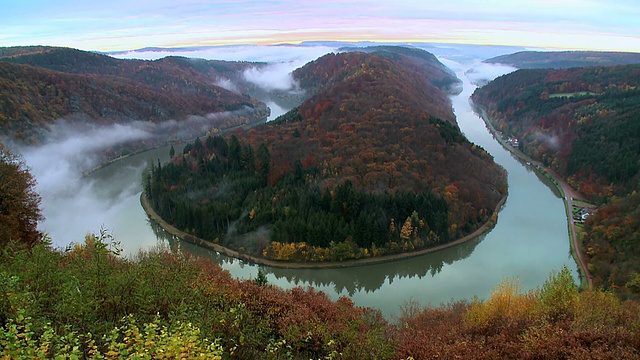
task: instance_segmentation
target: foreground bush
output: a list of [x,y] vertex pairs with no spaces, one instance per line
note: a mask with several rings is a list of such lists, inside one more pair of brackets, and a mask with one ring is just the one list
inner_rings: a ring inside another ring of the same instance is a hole
[[139,254],[134,261],[120,257],[118,248],[107,233],[86,236],[85,243],[72,246],[64,251],[53,250],[46,244],[35,245],[31,250],[5,248],[0,257],[0,355],[10,358],[55,357],[90,357],[191,358],[195,356],[233,358],[321,358],[341,355],[347,358],[370,358],[373,350],[381,358],[389,358],[393,352],[393,344],[386,339],[387,323],[377,310],[356,308],[349,299],[331,300],[323,293],[301,288],[286,291],[267,285],[261,286],[252,281],[237,281],[212,261],[162,249]]
[[474,300],[470,305],[463,302],[451,304],[435,309],[414,307],[403,315],[394,330],[394,338],[398,340],[397,353],[400,358],[430,359],[443,358],[499,359],[640,359],[640,308],[636,302],[621,303],[611,292],[600,290],[587,291],[579,293],[569,270],[564,268],[557,273],[553,273],[541,288],[531,291],[523,291],[516,279],[506,279],[494,290],[486,301]]
[[407,303],[395,323],[389,324],[377,310],[356,307],[348,297],[333,301],[325,294],[311,289],[297,288],[285,291],[260,281],[238,281],[212,261],[162,249],[141,253],[133,261],[120,257],[118,248],[107,233],[87,236],[85,242],[62,251],[52,249],[45,243],[37,244],[30,249],[5,247],[0,253],[0,358],[131,358],[148,359],[171,358],[270,359],[423,359],[440,358],[619,359],[640,358],[640,317],[638,303],[621,302],[610,292],[596,290],[579,293],[568,268],[553,274],[539,290],[523,291],[516,279],[505,279],[486,301],[455,302],[436,308],[424,308],[415,303]]

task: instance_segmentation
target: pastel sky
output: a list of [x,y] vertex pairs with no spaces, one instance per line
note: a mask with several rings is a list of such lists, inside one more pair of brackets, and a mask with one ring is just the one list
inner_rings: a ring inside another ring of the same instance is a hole
[[366,0],[264,0],[260,1],[204,0],[3,0],[0,12],[0,46],[31,45],[46,45],[65,46],[88,50],[109,51],[134,49],[146,47],[174,47],[215,45],[296,43],[315,40],[466,43],[551,48],[612,50],[640,52],[640,2],[636,0],[395,0],[370,1]]

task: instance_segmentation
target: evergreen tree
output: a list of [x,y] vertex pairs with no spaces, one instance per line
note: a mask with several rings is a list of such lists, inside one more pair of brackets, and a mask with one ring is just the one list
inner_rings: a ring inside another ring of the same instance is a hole
[[230,169],[236,170],[240,169],[241,160],[242,156],[242,148],[240,143],[238,139],[234,134],[230,138],[229,147],[228,162]]
[[260,162],[260,167],[259,174],[262,181],[266,184],[268,180],[270,172],[271,160],[271,156],[269,150],[265,144],[262,142],[258,150],[258,159]]

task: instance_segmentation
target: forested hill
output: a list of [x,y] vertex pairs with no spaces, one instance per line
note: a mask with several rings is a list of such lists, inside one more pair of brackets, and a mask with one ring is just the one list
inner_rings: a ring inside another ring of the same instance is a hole
[[[466,159],[471,146],[458,129],[449,99],[442,91],[429,83],[425,77],[376,54],[354,53],[342,53],[337,55],[329,54],[295,71],[294,75],[303,89],[316,88],[324,89],[275,122],[250,132],[249,136],[256,141],[266,141],[273,144],[272,154],[276,164],[291,169],[295,159],[316,158],[315,162],[332,161],[332,166],[341,169],[341,176],[350,177],[356,187],[424,190],[437,182],[440,189],[465,176],[452,176],[457,170],[458,156]],[[289,141],[270,139],[281,137],[294,137]],[[461,161],[459,166],[472,166],[474,159],[468,165]],[[472,159],[482,158],[484,163],[483,155],[475,155]],[[497,181],[486,181],[495,185]]]
[[511,54],[499,56],[483,61],[487,63],[498,63],[512,66],[520,69],[563,68],[594,66],[608,66],[619,65],[640,64],[640,53],[622,52],[575,51],[524,51]]
[[153,169],[146,188],[152,204],[164,218],[178,227],[210,241],[218,241],[246,252],[279,260],[318,261],[368,257],[394,252],[411,251],[446,242],[471,232],[490,219],[498,203],[506,193],[506,179],[503,171],[484,150],[467,141],[456,125],[450,103],[444,93],[415,71],[376,54],[356,53],[328,54],[293,73],[304,89],[316,89],[316,94],[296,108],[275,121],[234,136],[230,139],[210,138],[187,147],[186,153],[160,169]]
[[[364,49],[370,54],[362,52],[350,52],[337,54],[328,54],[312,62],[293,72],[293,77],[298,81],[301,88],[311,95],[317,94],[321,91],[337,86],[333,91],[348,93],[355,93],[367,80],[369,85],[372,89],[379,85],[397,91],[405,92],[411,99],[407,101],[418,103],[420,109],[425,109],[432,115],[449,121],[455,124],[455,120],[447,94],[448,86],[460,82],[455,75],[443,70],[444,66],[440,63],[433,56],[423,55],[419,57],[412,51],[407,56],[396,47],[373,47]],[[414,77],[406,83],[394,83],[397,79],[392,79],[393,74],[386,79],[376,79],[371,76],[378,71],[374,68],[364,69],[367,63],[375,67],[379,64],[394,64],[390,71],[399,74],[401,68],[403,77],[409,74]],[[414,50],[419,54],[430,54],[425,51],[416,49],[405,49]],[[435,86],[432,82],[449,85]],[[344,87],[347,82],[351,83],[349,88]],[[334,114],[324,114],[330,116]]]
[[456,76],[454,72],[439,61],[433,54],[422,49],[398,46],[372,46],[360,48],[345,48],[339,49],[345,51],[373,53],[389,59],[404,67],[411,69],[422,76],[433,85],[447,92],[454,93],[461,91],[461,82]]
[[[157,122],[171,119],[179,122],[191,115],[206,116],[214,113],[243,110],[242,114],[226,118],[223,123],[213,125],[222,127],[242,124],[257,119],[264,119],[268,112],[265,105],[245,95],[240,95],[214,85],[212,76],[195,69],[193,64],[184,59],[174,58],[155,61],[119,60],[103,55],[66,48],[32,47],[2,48],[0,54],[0,135],[12,137],[22,141],[37,142],[47,125],[61,118],[99,123],[128,122],[134,120]],[[224,64],[220,63],[218,67],[224,70]]]
[[242,83],[242,72],[251,67],[266,65],[260,63],[197,59],[170,56],[153,61],[130,59],[117,59],[106,55],[69,48],[33,46],[35,47],[26,47],[0,48],[0,60],[3,61],[30,65],[67,73],[78,74],[106,75],[127,79],[147,85],[173,91],[184,93],[198,93],[206,91],[210,88],[217,88],[223,101],[239,95],[226,92],[211,84],[221,79],[230,79],[237,83]]
[[625,194],[635,189],[639,179],[640,125],[640,64],[610,67],[590,67],[561,70],[542,69],[538,70],[521,70],[498,78],[486,86],[477,90],[471,98],[477,103],[487,108],[491,120],[505,135],[518,137],[523,151],[535,158],[539,159],[570,180],[573,185],[586,195]]
[[487,109],[490,121],[507,137],[518,137],[520,150],[554,169],[576,189],[597,203],[611,202],[587,221],[581,238],[594,285],[614,289],[623,297],[637,297],[640,293],[640,217],[639,185],[640,179],[640,64],[623,66],[575,68],[566,70],[519,70],[495,80],[473,94],[473,101]]

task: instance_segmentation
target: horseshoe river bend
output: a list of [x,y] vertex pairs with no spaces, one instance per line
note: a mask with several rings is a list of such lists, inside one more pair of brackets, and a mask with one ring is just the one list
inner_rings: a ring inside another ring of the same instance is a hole
[[379,308],[388,319],[399,314],[401,305],[408,301],[435,306],[454,300],[484,298],[506,277],[518,277],[524,290],[541,286],[552,271],[567,265],[577,279],[577,265],[571,256],[566,214],[562,198],[547,181],[515,157],[494,139],[482,120],[473,111],[468,99],[476,87],[472,82],[469,66],[447,61],[463,82],[463,92],[451,98],[460,128],[470,140],[486,149],[508,173],[509,192],[506,202],[499,213],[497,224],[492,230],[470,241],[439,251],[403,260],[357,267],[321,269],[286,269],[250,264],[174,239],[150,220],[140,205],[141,175],[148,161],[168,161],[169,147],[156,149],[125,158],[87,175],[55,180],[57,174],[63,171],[66,163],[58,163],[55,171],[50,167],[51,157],[57,154],[53,149],[39,149],[47,154],[45,158],[36,151],[22,153],[38,182],[38,189],[42,194],[45,220],[40,227],[52,237],[55,246],[64,247],[72,242],[81,242],[86,232],[98,232],[102,226],[114,235],[126,255],[134,255],[137,251],[164,244],[213,259],[236,278],[256,278],[259,269],[266,274],[268,282],[283,288],[311,286],[326,293],[332,300],[347,295],[356,305]]

